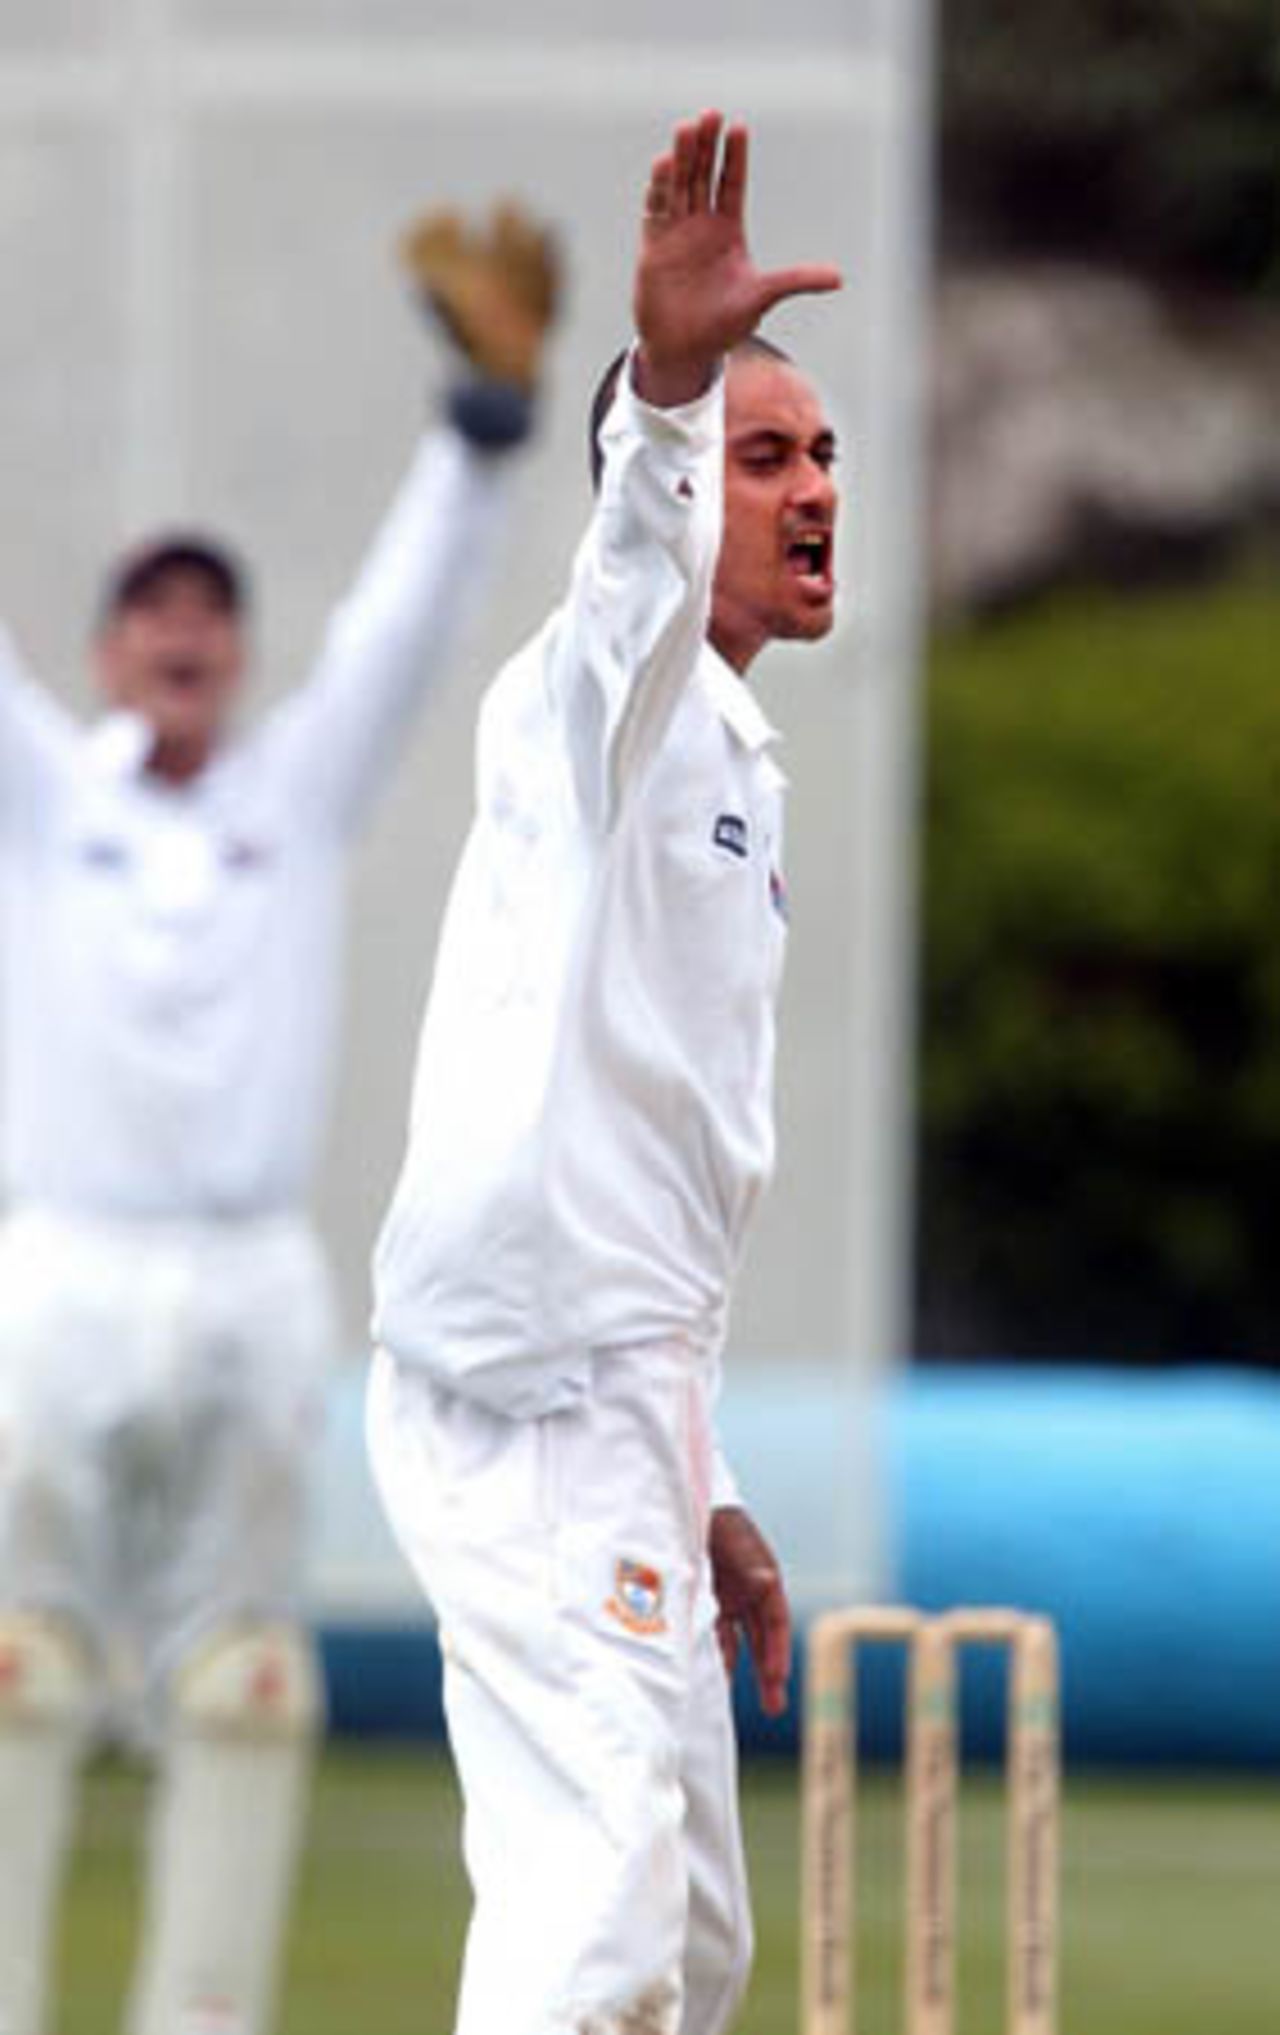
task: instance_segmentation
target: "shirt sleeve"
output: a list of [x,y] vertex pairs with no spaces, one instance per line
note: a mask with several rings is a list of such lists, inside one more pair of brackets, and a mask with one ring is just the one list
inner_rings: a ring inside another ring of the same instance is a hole
[[722,519],[723,425],[722,376],[705,396],[672,410],[649,407],[635,394],[628,366],[603,432],[604,468],[597,510],[576,559],[568,600],[553,623],[546,669],[554,707],[563,719],[578,803],[588,823],[603,830],[613,826],[658,746],[696,667],[706,635]]
[[741,1506],[743,1502],[736,1476],[725,1455],[720,1438],[716,1435],[713,1441],[710,1502],[712,1510]]
[[0,838],[9,841],[40,816],[63,773],[77,732],[73,719],[43,689],[28,678],[8,631],[0,624]]
[[454,428],[442,426],[426,436],[345,600],[334,613],[311,676],[268,722],[264,739],[281,744],[298,797],[339,832],[356,828],[391,770],[408,729],[451,655],[496,561],[509,486],[505,456],[479,450]]

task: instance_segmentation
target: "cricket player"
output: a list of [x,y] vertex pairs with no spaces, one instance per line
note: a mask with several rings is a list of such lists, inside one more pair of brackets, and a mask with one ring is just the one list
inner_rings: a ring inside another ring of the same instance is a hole
[[556,289],[548,238],[511,208],[482,231],[433,214],[407,240],[406,260],[464,354],[442,420],[427,432],[305,684],[245,738],[231,730],[248,648],[243,568],[219,542],[183,531],[148,541],[110,573],[94,638],[107,715],[87,730],[29,681],[0,633],[0,872],[4,1165],[9,1211],[0,1231],[0,2032],[45,2032],[48,1949],[80,1758],[108,1663],[123,1641],[141,1661],[162,1718],[165,1762],[152,1831],[144,1935],[127,2022],[134,2035],[266,2035],[319,1703],[317,1672],[297,1604],[305,1483],[335,1339],[325,1267],[303,1210],[322,1124],[335,1037],[347,855],[493,557],[513,448],[526,437]]
[[562,607],[499,676],[479,716],[476,814],[448,906],[421,1042],[407,1158],[376,1257],[376,1360],[368,1405],[372,1457],[390,1519],[440,1616],[449,1729],[465,1798],[464,1848],[475,1899],[461,1988],[457,2035],[719,2035],[744,1988],[751,1943],[726,1666],[745,1634],[768,1710],[785,1703],[790,1625],[782,1579],[715,1446],[713,1409],[731,1282],[747,1222],[771,1167],[774,1004],[785,935],[779,767],[746,673],[770,640],[819,640],[833,624],[834,435],[809,381],[753,333],[772,303],[840,284],[825,266],[759,273],[744,238],[748,135],[711,112],[681,126],[651,172],[635,277],[635,338],[603,421],[599,502]]

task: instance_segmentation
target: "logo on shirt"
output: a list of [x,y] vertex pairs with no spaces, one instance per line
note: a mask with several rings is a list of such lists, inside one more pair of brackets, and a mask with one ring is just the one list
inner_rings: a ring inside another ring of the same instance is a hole
[[111,836],[97,835],[84,838],[79,845],[80,858],[89,867],[102,872],[113,873],[122,871],[128,866],[130,858],[128,848],[124,842]]
[[619,1558],[615,1566],[613,1592],[604,1605],[605,1610],[627,1630],[639,1636],[657,1636],[668,1630],[664,1609],[665,1585],[661,1572],[651,1566],[625,1558]]
[[249,872],[261,869],[273,860],[272,846],[262,840],[242,835],[229,837],[221,844],[221,857],[224,867],[234,871]]
[[746,859],[749,851],[749,837],[747,820],[740,815],[731,813],[723,813],[715,821],[712,837],[715,846],[741,859]]
[[789,921],[789,899],[785,880],[779,871],[775,868],[770,871],[769,887],[771,903],[775,911],[785,924]]

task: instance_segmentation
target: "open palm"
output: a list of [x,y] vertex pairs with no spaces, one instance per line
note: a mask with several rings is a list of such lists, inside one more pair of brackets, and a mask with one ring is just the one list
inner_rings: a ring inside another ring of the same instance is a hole
[[840,286],[839,272],[826,265],[802,265],[765,273],[756,268],[747,245],[744,220],[747,179],[747,134],[743,126],[730,127],[719,147],[724,124],[719,113],[709,112],[677,128],[671,150],[656,160],[651,170],[634,294],[636,329],[657,400],[677,400],[701,387],[717,359],[752,331],[769,307],[792,295],[834,290]]

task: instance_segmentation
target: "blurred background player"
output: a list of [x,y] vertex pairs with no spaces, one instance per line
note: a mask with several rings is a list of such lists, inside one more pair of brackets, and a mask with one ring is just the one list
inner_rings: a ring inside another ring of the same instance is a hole
[[717,1456],[713,1410],[732,1279],[747,1223],[772,1166],[774,1006],[785,936],[780,773],[745,673],[770,640],[819,641],[833,625],[834,436],[814,389],[754,328],[773,303],[840,283],[825,266],[757,272],[744,239],[747,136],[712,113],[682,125],[651,173],[634,292],[637,337],[603,425],[600,499],[563,607],[501,674],[480,712],[477,813],[450,901],[421,1041],[408,1156],[378,1251],[372,1457],[392,1522],[441,1619],[448,1726],[466,1803],[465,1852],[475,1900],[462,1984],[458,2035],[719,2034],[736,2010],[751,1958],[727,1670],[745,1634],[767,1710],[785,1705],[790,1617],[778,1567]]
[[493,559],[512,450],[527,437],[557,284],[549,238],[510,208],[476,232],[448,213],[427,216],[401,249],[416,285],[460,345],[465,364],[327,634],[310,680],[245,739],[230,730],[247,653],[247,583],[234,554],[199,533],[162,535],[125,557],[108,577],[93,648],[108,715],[86,730],[26,678],[0,635],[0,832],[5,942],[3,1060],[7,1218],[0,1232],[0,2030],[25,2035],[45,2030],[48,1948],[81,1755],[113,1653],[123,1644],[139,1659],[164,1733],[164,1774],[152,1832],[144,1939],[129,2012],[134,2035],[262,2035],[267,2028],[320,1698],[316,1664],[296,1606],[307,1477],[334,1339],[326,1269],[303,1210],[322,1124],[336,1028],[346,855]]

